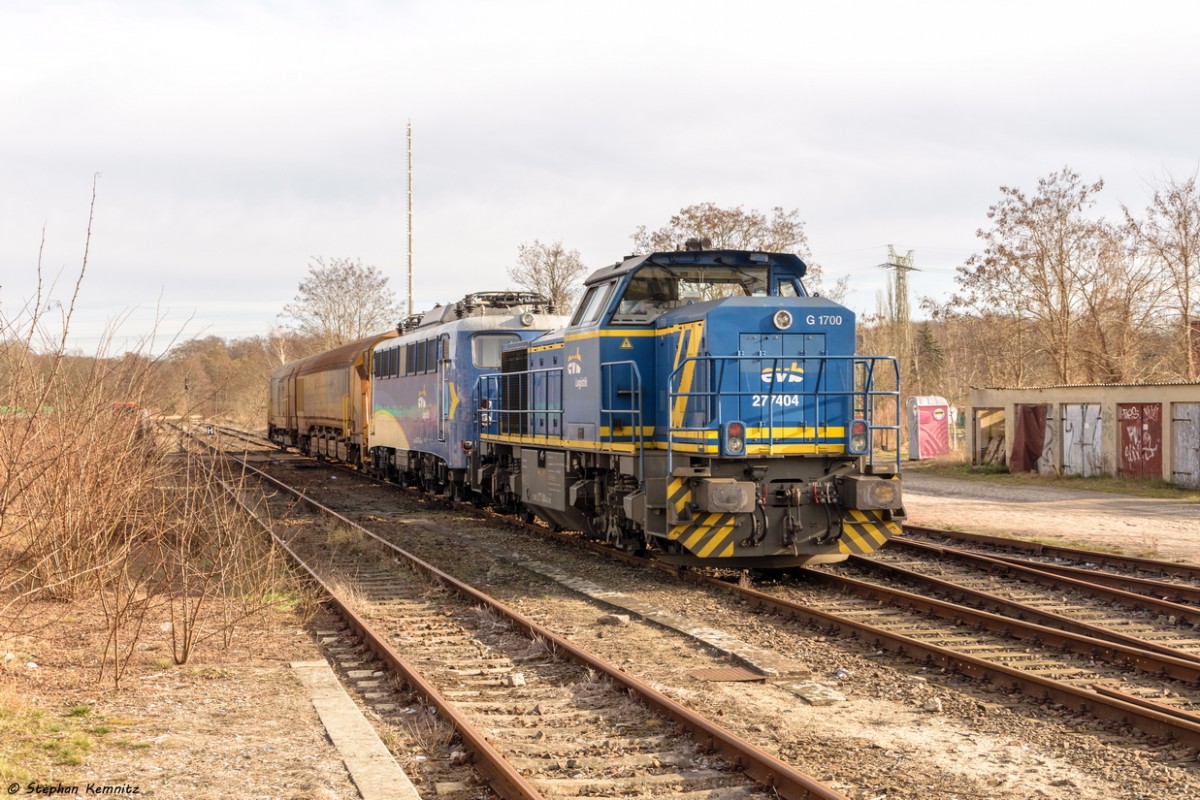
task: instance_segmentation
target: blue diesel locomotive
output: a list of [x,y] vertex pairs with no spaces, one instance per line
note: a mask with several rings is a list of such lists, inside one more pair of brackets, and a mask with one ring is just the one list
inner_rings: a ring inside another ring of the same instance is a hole
[[591,274],[578,308],[565,327],[508,345],[501,354],[500,372],[482,376],[473,394],[477,426],[462,438],[470,492],[501,508],[530,511],[553,526],[580,531],[626,550],[654,550],[660,558],[678,564],[770,568],[837,561],[879,548],[904,520],[898,454],[879,456],[877,439],[884,430],[898,435],[899,377],[894,358],[856,355],[855,314],[831,300],[808,295],[801,281],[807,265],[793,254],[691,249],[632,257]]

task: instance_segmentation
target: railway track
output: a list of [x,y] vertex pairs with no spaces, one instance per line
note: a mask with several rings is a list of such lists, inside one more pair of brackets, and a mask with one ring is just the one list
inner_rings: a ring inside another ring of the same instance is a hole
[[901,539],[874,559],[850,559],[853,571],[871,582],[892,584],[900,582],[919,591],[1016,618],[1193,661],[1200,661],[1200,606],[1187,599],[1200,585],[1176,578],[1168,582],[1081,568],[987,555],[974,551]]
[[[842,609],[845,614],[832,614],[827,592],[804,603],[785,595],[795,589],[763,586],[761,591],[734,586],[730,582],[684,571],[684,580],[701,582],[725,592],[733,592],[745,602],[827,629],[837,629],[913,659],[990,681],[994,685],[1023,691],[1040,702],[1048,700],[1073,714],[1086,713],[1122,728],[1131,726],[1161,740],[1173,740],[1194,749],[1200,744],[1200,725],[1190,709],[1197,706],[1188,684],[1196,684],[1196,663],[1164,653],[1165,658],[1155,661],[1133,644],[1124,648],[1089,637],[1066,637],[1046,626],[1029,628],[1023,633],[1013,633],[1012,620],[996,619],[983,623],[965,618],[968,610],[947,605],[939,612],[950,622],[935,624],[925,618],[931,612],[927,598],[882,601],[918,611],[868,611],[870,604],[882,608],[877,589],[865,586],[857,590],[876,598],[863,607],[857,599]],[[965,628],[994,626],[1002,634],[963,634]],[[1135,668],[1150,677],[1161,673],[1164,678],[1148,677],[1130,683],[1127,673]],[[1073,648],[1081,655],[1074,658],[1060,655],[1059,648]],[[863,621],[878,613],[878,625]],[[1038,653],[1030,654],[1030,642],[1037,643]],[[886,626],[884,616],[893,618]]]
[[1024,540],[913,526],[907,526],[901,542],[926,543],[987,556],[1013,563],[1071,577],[1075,577],[1163,599],[1200,605],[1200,565],[1116,554]]
[[[1200,663],[973,609],[884,585],[827,573],[809,575],[837,590],[841,596],[831,600],[825,593],[819,597],[821,612],[830,615],[830,623],[911,655],[919,655],[960,672],[981,677],[998,686],[1009,686],[1036,698],[1047,698],[1065,707],[1084,709],[1098,718],[1129,725],[1151,735],[1168,737],[1200,749],[1200,693],[1196,688],[1200,680]],[[811,590],[785,586],[767,590],[769,597],[789,603],[780,610],[790,610],[793,597],[801,603],[814,603]],[[1146,713],[1138,712],[1128,706],[1139,705]]]
[[[845,798],[840,793],[774,758],[515,611],[407,553],[350,520],[320,507],[321,517],[337,519],[335,529],[318,523],[276,479],[269,479],[278,490],[267,505],[254,510],[293,557],[334,596],[350,594],[352,600],[337,600],[351,628],[385,664],[452,723],[463,739],[463,760],[474,765],[498,794],[505,797],[658,796],[730,799],[748,797]],[[348,547],[346,530],[359,543]]]
[[968,546],[990,553],[1017,553],[1041,559],[1041,563],[1052,562],[1068,562],[1100,568],[1108,567],[1119,571],[1142,573],[1152,576],[1176,576],[1192,581],[1200,581],[1200,565],[1131,556],[1027,540],[916,526],[905,526],[905,538]]

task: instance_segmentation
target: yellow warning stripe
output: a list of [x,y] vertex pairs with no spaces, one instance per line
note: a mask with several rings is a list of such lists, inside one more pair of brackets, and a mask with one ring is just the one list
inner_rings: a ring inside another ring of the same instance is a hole
[[[597,441],[577,440],[542,434],[493,434],[481,433],[481,440],[491,442],[568,448],[592,451],[634,453],[640,446],[650,450],[668,450],[668,444],[660,441],[643,441],[639,444],[630,437],[616,437],[625,441],[608,441],[609,437],[598,437]],[[748,445],[746,455],[790,455],[843,454],[846,448],[840,444],[807,444]],[[675,452],[711,455],[719,455],[719,445],[688,444],[676,442],[669,448]]]
[[695,555],[705,558],[722,558],[734,556],[735,544],[732,536],[737,526],[734,514],[710,513],[698,525],[676,525],[668,532],[667,537],[672,540],[679,541]]
[[715,549],[722,544],[727,542],[727,546],[724,552],[716,557],[732,555],[733,549],[733,542],[729,539],[735,528],[731,517],[729,522],[721,526],[717,533],[710,541],[710,542],[698,551],[698,555],[702,557],[710,557]]
[[722,516],[720,513],[709,513],[700,525],[696,526],[694,532],[684,540],[684,546],[691,550],[700,542],[713,526],[719,522]]
[[[678,369],[681,362],[681,356],[686,359],[680,379],[679,394],[671,411],[672,417],[671,426],[679,429],[682,425],[694,378],[696,359],[699,349],[704,321],[681,327],[672,370]],[[686,342],[686,351],[683,349]]]
[[851,543],[851,550],[855,552],[862,553],[872,552],[874,548],[869,546],[867,543],[851,525],[844,524],[841,542],[849,539]]
[[874,552],[892,536],[901,534],[900,526],[894,522],[884,521],[879,511],[847,510],[843,523],[843,534],[838,543],[839,552],[849,554],[868,554]]
[[818,428],[810,426],[805,427],[789,426],[778,426],[773,429],[768,427],[748,427],[747,432],[747,439],[751,440],[768,438],[773,437],[777,439],[804,438],[808,439],[815,438],[827,439],[844,438],[846,434],[845,426],[823,426]]
[[668,500],[674,507],[675,512],[678,514],[687,504],[691,502],[692,494],[689,481],[679,478],[673,478],[668,486],[667,496]]

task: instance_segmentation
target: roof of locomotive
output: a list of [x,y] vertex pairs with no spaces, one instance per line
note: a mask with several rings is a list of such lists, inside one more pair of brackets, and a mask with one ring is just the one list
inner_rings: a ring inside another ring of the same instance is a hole
[[631,255],[613,265],[596,270],[585,280],[585,285],[599,283],[631,272],[644,265],[671,266],[707,266],[752,267],[769,266],[778,271],[792,273],[802,278],[808,269],[806,263],[794,253],[772,253],[756,251],[730,250],[682,250],[651,253],[647,255]]
[[536,313],[551,313],[551,302],[543,295],[531,292],[512,290],[472,292],[461,300],[445,305],[437,304],[430,310],[413,315],[401,322],[399,329],[404,333],[466,318],[503,315],[518,315],[525,311]]
[[546,331],[565,326],[570,318],[564,315],[527,312],[523,313],[518,309],[505,316],[466,316],[460,319],[452,316],[449,321],[428,326],[424,325],[404,330],[398,338],[380,343],[375,349],[381,351],[401,347],[415,340],[422,340],[442,334],[457,335],[465,333],[488,332]]

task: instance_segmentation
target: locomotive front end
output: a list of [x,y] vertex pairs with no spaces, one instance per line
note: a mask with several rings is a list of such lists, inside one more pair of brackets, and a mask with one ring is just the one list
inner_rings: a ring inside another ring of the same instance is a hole
[[475,489],[524,509],[556,527],[575,530],[628,551],[648,550],[673,563],[738,568],[771,568],[843,560],[851,553],[871,553],[898,531],[903,512],[898,455],[882,451],[898,434],[898,372],[893,358],[855,355],[855,316],[840,304],[807,295],[801,281],[806,266],[795,254],[721,250],[691,250],[630,257],[590,275],[583,298],[566,328],[508,349],[502,372],[482,380]]
[[851,311],[828,299],[802,296],[794,262],[763,264],[761,284],[773,291],[754,294],[756,282],[746,277],[754,263],[738,266],[743,292],[721,293],[721,263],[693,273],[677,268],[684,294],[699,287],[714,299],[683,304],[659,318],[659,430],[665,431],[664,542],[667,560],[728,566],[783,566],[844,560],[849,554],[869,554],[899,532],[904,515],[898,456],[894,444],[898,431],[898,374],[894,358],[855,355],[855,318]]

